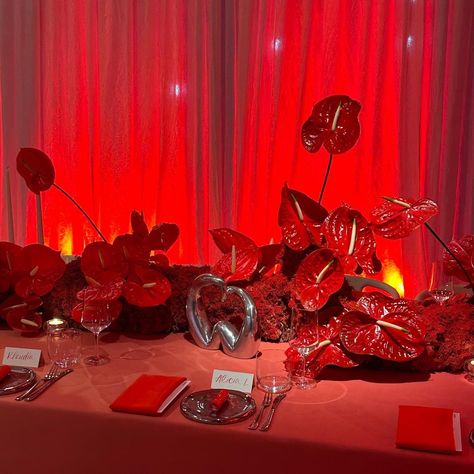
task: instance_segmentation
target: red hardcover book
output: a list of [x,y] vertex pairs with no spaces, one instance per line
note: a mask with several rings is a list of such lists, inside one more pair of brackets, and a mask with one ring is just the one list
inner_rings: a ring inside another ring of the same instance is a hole
[[425,451],[444,453],[453,453],[462,449],[460,445],[460,422],[459,414],[454,413],[452,409],[430,407],[410,406],[400,406],[399,411],[398,426],[396,443],[396,447]]
[[184,377],[156,375],[142,375],[123,392],[118,397],[109,407],[114,411],[148,415],[157,415],[163,412],[166,408],[191,382]]

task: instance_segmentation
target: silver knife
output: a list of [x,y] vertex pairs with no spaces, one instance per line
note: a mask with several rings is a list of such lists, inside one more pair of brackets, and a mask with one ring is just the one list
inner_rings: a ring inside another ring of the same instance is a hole
[[49,380],[31,393],[30,394],[30,395],[24,398],[24,401],[30,401],[34,400],[53,384],[59,380],[59,379],[72,372],[74,370],[72,369],[66,369],[57,376],[56,378]]
[[264,423],[260,426],[259,430],[262,431],[268,431],[273,418],[273,416],[277,408],[281,402],[286,396],[286,394],[282,393],[284,394],[280,394],[274,399],[271,410],[267,418]]

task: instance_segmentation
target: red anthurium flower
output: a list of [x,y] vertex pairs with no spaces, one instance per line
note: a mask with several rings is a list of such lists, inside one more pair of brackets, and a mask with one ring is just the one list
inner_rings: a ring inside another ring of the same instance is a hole
[[[448,245],[448,247],[453,254],[457,257],[470,277],[473,282],[474,280],[474,234],[463,236],[459,241],[451,241]],[[466,276],[452,256],[446,251],[444,251],[443,258],[443,268],[445,273],[456,277],[463,281],[468,281]]]
[[[311,353],[306,358],[306,373],[311,374],[314,378],[320,370],[329,365],[347,368],[358,366],[360,362],[360,357],[350,354],[342,344],[339,337],[342,324],[342,318],[334,317],[329,322],[327,326],[316,326],[311,330],[312,340],[306,340],[304,344],[313,344]],[[287,351],[288,361],[293,364],[293,371],[301,371],[303,358],[295,348],[291,347]]]
[[13,265],[16,279],[15,288],[15,293],[23,298],[33,295],[42,296],[50,292],[59,278],[63,275],[66,265],[62,259],[59,252],[53,250],[43,245],[33,244],[23,248],[15,257]]
[[236,249],[222,256],[222,258],[216,263],[212,269],[213,273],[223,278],[226,282],[248,280],[252,277],[258,266],[260,253],[257,246],[254,248]]
[[161,223],[161,224],[154,226],[151,230],[148,236],[147,242],[150,250],[159,250],[166,251],[174,244],[177,239],[179,235],[179,228],[176,224],[168,223]]
[[14,309],[21,308],[26,308],[28,311],[36,309],[42,305],[42,302],[40,298],[36,296],[31,296],[24,299],[15,294],[13,294],[4,300],[0,305],[0,318],[5,320],[9,311]]
[[12,309],[7,313],[6,320],[10,328],[17,331],[24,333],[36,333],[40,331],[42,327],[42,315],[34,310],[27,307],[28,306],[23,306]]
[[244,249],[248,248],[253,249],[257,247],[253,240],[243,234],[228,228],[220,228],[218,229],[213,229],[209,231],[215,243],[219,249],[222,253],[226,254],[231,252],[233,246],[238,249]]
[[335,154],[339,154],[347,151],[354,146],[360,134],[360,126],[358,121],[358,117],[361,107],[359,103],[347,96],[341,95],[334,95],[326,98],[316,104],[313,109],[310,117],[304,124],[302,128],[302,137],[303,145],[307,151],[315,154],[323,144],[329,153]]
[[386,238],[393,239],[403,238],[408,236],[421,225],[439,212],[437,204],[429,199],[420,199],[416,201],[399,197],[397,198],[385,197],[385,202],[372,210],[372,223],[373,229],[376,234]]
[[251,239],[240,233],[227,228],[210,230],[210,232],[215,243],[224,254],[218,262],[213,267],[213,273],[223,278],[227,282],[234,281],[249,280],[253,275],[259,266],[261,255],[257,246]]
[[166,302],[171,293],[171,286],[168,280],[159,272],[156,270],[135,266],[123,288],[123,295],[129,303],[141,307],[147,307],[160,305]]
[[93,285],[81,290],[77,294],[77,298],[82,301],[112,301],[117,299],[121,296],[123,287],[125,282],[121,277],[116,277],[108,282],[104,284],[99,284]]
[[342,266],[338,259],[332,250],[324,248],[314,251],[304,258],[299,267],[292,282],[294,294],[300,301],[305,310],[310,311],[315,311],[323,307],[326,303],[331,295],[340,289],[344,281],[344,271]]
[[30,190],[37,194],[48,189],[54,184],[55,174],[54,167],[49,157],[43,151],[33,148],[22,148],[17,156],[17,170],[21,176],[25,179],[27,185]]
[[373,355],[388,360],[402,362],[416,358],[425,350],[424,340],[425,330],[417,314],[410,303],[403,299],[394,300],[379,293],[371,293],[359,299],[358,303],[359,311],[350,311],[343,316],[340,338],[347,350],[356,354]]
[[375,255],[376,243],[371,229],[367,221],[359,211],[350,208],[346,204],[333,211],[326,219],[323,226],[323,233],[326,239],[327,247],[333,249],[343,265],[346,272],[354,272],[359,273],[358,266],[369,274],[373,274],[381,270],[381,265]]
[[169,267],[169,260],[167,256],[165,254],[161,253],[157,253],[154,255],[150,256],[150,261],[154,263],[157,267]]
[[147,225],[145,224],[143,213],[140,213],[134,210],[131,214],[131,219],[132,233],[137,236],[141,238],[146,238],[149,234]]
[[12,279],[13,265],[14,260],[21,250],[21,247],[15,244],[8,242],[0,242],[0,293],[5,293],[10,287],[12,283]]
[[81,269],[86,278],[89,283],[97,282],[104,283],[103,278],[104,273],[110,275],[110,279],[117,277],[124,277],[127,273],[128,269],[128,265],[122,253],[117,248],[106,242],[93,242],[85,247],[81,260]]
[[300,251],[304,250],[312,244],[321,245],[321,226],[328,214],[326,210],[316,202],[301,192],[288,188],[286,184],[282,189],[280,206],[278,216],[278,223],[282,230],[282,234],[284,243],[293,250]]
[[145,244],[145,240],[136,235],[128,234],[116,236],[112,246],[119,252],[126,261],[132,264],[144,265],[148,264],[150,252]]
[[83,318],[86,320],[100,319],[100,316],[107,312],[111,313],[112,320],[116,320],[120,315],[122,308],[121,304],[118,300],[108,301],[92,300],[84,303],[80,303],[73,308],[71,313],[72,319],[78,323],[81,323]]
[[258,270],[260,274],[265,274],[271,270],[272,271],[276,272],[276,266],[279,262],[282,256],[284,247],[280,244],[270,244],[259,247],[261,258],[259,264],[259,270]]

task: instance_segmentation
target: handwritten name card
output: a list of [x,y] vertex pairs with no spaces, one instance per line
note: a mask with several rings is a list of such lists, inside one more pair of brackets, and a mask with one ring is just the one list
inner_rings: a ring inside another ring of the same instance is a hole
[[254,375],[249,373],[245,373],[229,371],[226,371],[215,369],[212,377],[211,388],[220,389],[227,389],[240,391],[246,393],[251,393],[253,384],[253,379]]
[[40,366],[39,365],[41,354],[41,350],[33,349],[10,347],[5,347],[3,359],[3,364],[20,367],[36,368]]

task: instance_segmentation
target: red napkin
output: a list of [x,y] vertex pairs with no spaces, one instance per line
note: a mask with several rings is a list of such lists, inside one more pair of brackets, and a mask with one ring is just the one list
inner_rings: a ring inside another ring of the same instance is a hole
[[190,383],[185,377],[154,375],[141,375],[138,379],[129,386],[109,407],[114,411],[148,415],[156,415],[162,412],[180,392],[186,388]]
[[399,406],[399,413],[396,446],[400,448],[406,448],[425,451],[445,453],[452,453],[456,452],[453,423],[453,409],[412,406]]
[[11,370],[10,366],[6,365],[2,365],[1,367],[0,365],[0,380],[1,380],[7,376],[10,372]]

